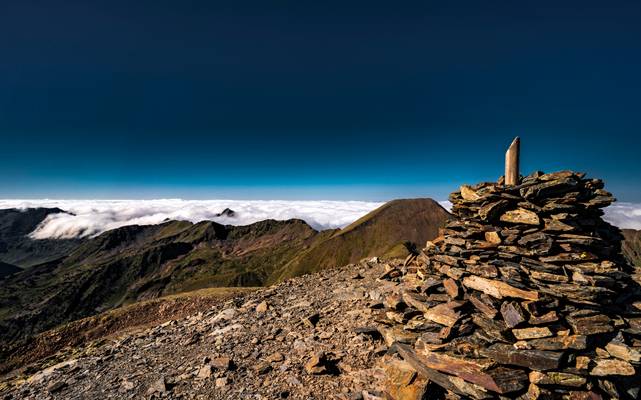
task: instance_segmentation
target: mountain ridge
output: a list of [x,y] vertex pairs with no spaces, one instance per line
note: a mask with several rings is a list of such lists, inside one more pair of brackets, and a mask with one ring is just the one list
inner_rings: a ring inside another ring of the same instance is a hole
[[[263,286],[294,276],[334,266],[340,266],[373,253],[379,254],[399,245],[406,250],[436,236],[437,227],[450,215],[433,200],[413,199],[396,201],[351,225],[343,236],[340,230],[317,231],[300,218],[283,221],[265,220],[244,226],[223,225],[212,221],[193,223],[186,221],[170,221],[155,225],[131,225],[118,228],[79,242],[68,255],[36,265],[7,277],[0,286],[0,340],[13,341],[65,323],[128,304],[208,287],[224,287]],[[436,225],[431,228],[407,232],[390,229],[391,221],[410,226]],[[325,263],[317,263],[314,258],[321,254]],[[417,222],[417,216],[422,216],[425,221]]]

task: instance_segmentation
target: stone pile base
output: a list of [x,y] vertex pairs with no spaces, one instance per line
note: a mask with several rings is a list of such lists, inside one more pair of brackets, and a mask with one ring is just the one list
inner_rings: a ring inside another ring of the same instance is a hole
[[[602,209],[614,200],[599,180],[584,178],[583,174],[566,171],[552,174],[535,173],[523,179],[520,185],[507,187],[495,182],[465,187],[450,196],[455,217],[442,231],[442,236],[429,243],[420,255],[407,260],[404,269],[392,268],[381,278],[399,282],[398,292],[386,299],[380,320],[385,326],[380,333],[402,360],[391,363],[388,369],[390,397],[396,398],[463,399],[519,398],[524,399],[638,399],[641,385],[641,307],[638,284],[630,276],[630,269],[621,256],[619,231],[601,219]],[[402,395],[404,389],[413,395]]]

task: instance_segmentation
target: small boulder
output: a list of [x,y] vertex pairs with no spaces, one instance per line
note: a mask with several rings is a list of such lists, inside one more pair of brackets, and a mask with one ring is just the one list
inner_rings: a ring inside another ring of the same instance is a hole
[[255,364],[254,371],[260,375],[266,374],[272,370],[272,367],[270,363],[265,361],[266,362],[261,362],[256,365]]
[[272,363],[276,362],[280,362],[284,360],[285,358],[283,354],[279,352],[276,352],[267,357],[266,357],[265,361]]
[[198,370],[197,377],[199,379],[207,379],[211,377],[212,373],[212,369],[211,365],[206,365],[202,367]]
[[165,377],[164,376],[159,379],[151,384],[147,392],[148,395],[156,393],[166,393],[167,391],[167,386]]
[[322,351],[321,352],[317,352],[311,355],[304,367],[306,372],[311,375],[330,374],[338,374],[339,372],[337,365],[337,363],[340,359],[336,354],[332,353],[326,353]]
[[130,381],[125,379],[125,380],[122,381],[119,390],[122,392],[126,392],[134,389],[135,386],[133,382]]
[[304,367],[308,374],[323,374],[327,372],[327,369],[324,364],[325,356],[324,352],[319,352],[312,355]]
[[228,357],[218,357],[211,360],[210,365],[217,370],[226,371],[232,368],[233,364],[232,358]]
[[261,314],[266,312],[268,309],[268,305],[266,301],[262,301],[261,303],[256,306],[255,310],[256,312]]
[[220,377],[222,378],[217,378],[215,381],[215,387],[219,388],[221,387],[225,387],[228,383],[228,378],[226,377]]
[[314,328],[320,319],[320,314],[316,313],[313,314],[303,318],[302,320],[303,324],[310,328]]
[[54,393],[58,392],[67,386],[67,383],[64,381],[55,381],[47,386],[47,391],[50,393]]

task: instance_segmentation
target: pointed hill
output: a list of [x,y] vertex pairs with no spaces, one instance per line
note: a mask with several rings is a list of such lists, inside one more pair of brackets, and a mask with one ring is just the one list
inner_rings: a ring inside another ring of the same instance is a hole
[[306,273],[314,272],[324,268],[340,266],[357,262],[363,258],[373,256],[404,257],[414,250],[423,246],[427,240],[435,238],[438,234],[438,230],[451,215],[437,202],[427,198],[393,200],[374,210],[343,229],[334,231],[323,240],[315,246],[302,253],[284,267],[275,279],[280,280]]

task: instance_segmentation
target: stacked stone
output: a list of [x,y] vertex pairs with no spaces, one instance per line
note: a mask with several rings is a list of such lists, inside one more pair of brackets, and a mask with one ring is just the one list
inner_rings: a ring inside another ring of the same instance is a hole
[[[390,269],[383,278],[399,281],[399,292],[386,299],[381,322],[387,326],[380,329],[384,338],[429,386],[411,393],[427,392],[427,398],[476,399],[507,398],[533,399],[639,399],[641,382],[641,307],[638,284],[630,278],[628,266],[621,256],[619,231],[601,219],[603,208],[615,200],[603,187],[603,182],[571,171],[548,174],[537,172],[523,178],[518,186],[504,186],[502,182],[465,186],[450,196],[454,216],[437,239],[431,241],[418,257],[407,260],[403,270]],[[390,396],[395,397],[406,383],[392,382]],[[397,376],[399,371],[389,371],[389,376]]]

